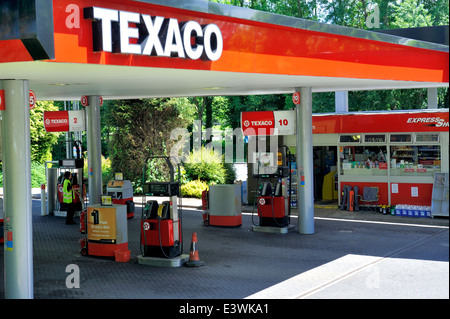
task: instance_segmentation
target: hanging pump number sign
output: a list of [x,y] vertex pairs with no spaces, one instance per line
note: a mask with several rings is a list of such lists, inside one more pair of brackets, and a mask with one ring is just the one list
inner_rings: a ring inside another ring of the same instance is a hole
[[255,135],[296,135],[296,115],[295,110],[286,110],[284,111],[270,111],[248,112],[241,112],[241,125],[244,135],[248,136]]
[[85,110],[72,110],[70,111],[44,111],[44,127],[47,132],[71,132],[84,131],[86,130],[85,121]]

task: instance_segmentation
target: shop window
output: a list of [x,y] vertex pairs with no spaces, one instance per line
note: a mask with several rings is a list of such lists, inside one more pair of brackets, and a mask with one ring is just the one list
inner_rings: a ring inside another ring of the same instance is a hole
[[391,175],[406,175],[408,176],[413,175],[422,176],[429,175],[433,176],[435,172],[440,172],[441,168],[441,154],[439,145],[418,145],[416,146],[408,145],[402,146],[390,146],[391,158]]
[[408,143],[412,142],[412,138],[411,134],[391,134],[390,137],[390,142],[395,143]]
[[367,143],[385,143],[386,141],[386,135],[384,134],[365,134],[364,137],[364,142]]
[[416,142],[439,142],[439,134],[437,133],[428,133],[422,134],[417,133],[416,136]]
[[340,143],[360,143],[361,136],[359,135],[340,135]]
[[341,169],[341,175],[376,175],[387,176],[388,169],[387,158],[387,150],[386,146],[348,146],[346,147],[341,147],[340,161]]

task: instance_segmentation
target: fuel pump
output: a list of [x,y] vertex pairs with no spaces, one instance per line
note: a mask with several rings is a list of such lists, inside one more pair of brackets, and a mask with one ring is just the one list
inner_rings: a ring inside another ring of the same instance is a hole
[[80,141],[75,141],[74,146],[77,150],[77,154],[76,158],[70,159],[62,159],[58,161],[59,165],[58,170],[59,176],[57,180],[57,198],[59,209],[54,215],[61,216],[65,216],[67,209],[66,205],[63,200],[63,191],[64,175],[65,171],[70,171],[72,174],[72,179],[71,183],[73,189],[77,191],[82,196],[74,196],[73,201],[75,208],[76,212],[83,212],[83,199],[86,198],[86,190],[83,183],[83,174],[84,160],[82,157],[82,147]]
[[253,231],[263,231],[284,232],[289,227],[290,219],[291,169],[291,164],[290,159],[291,155],[287,146],[281,146],[277,153],[269,152],[260,152],[255,154],[255,163],[252,176],[258,178],[258,193],[256,205],[259,219],[259,224],[253,227]]
[[122,175],[117,173],[114,180],[110,180],[107,185],[107,194],[112,196],[112,202],[115,204],[121,204],[127,206],[127,218],[130,219],[134,217],[135,208],[135,204],[133,200],[133,189],[132,184],[130,180],[123,180]]
[[[141,254],[138,258],[139,263],[152,265],[179,266],[188,260],[189,255],[182,255],[183,248],[181,200],[179,204],[180,194],[180,168],[178,165],[178,181],[174,181],[174,168],[169,157],[163,156],[153,156],[147,158],[143,170],[143,186],[145,207],[142,211],[141,224],[141,233],[140,237]],[[155,159],[164,159],[169,169],[170,179],[168,182],[146,181],[147,165],[149,161]],[[165,200],[160,203],[154,199],[146,201],[146,196],[159,197],[168,197],[169,200]],[[164,260],[171,260],[165,264]]]

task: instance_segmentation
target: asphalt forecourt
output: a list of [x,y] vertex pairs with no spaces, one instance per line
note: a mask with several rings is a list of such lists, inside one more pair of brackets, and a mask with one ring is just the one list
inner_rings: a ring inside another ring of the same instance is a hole
[[[182,213],[183,253],[189,254],[191,235],[196,232],[198,255],[204,266],[199,267],[178,267],[174,268],[146,266],[138,263],[137,258],[140,253],[140,220],[139,211],[133,219],[128,220],[128,240],[131,257],[130,262],[116,262],[112,259],[92,256],[81,256],[79,239],[83,238],[77,225],[64,226],[64,218],[53,216],[40,216],[40,202],[33,200],[34,283],[35,299],[145,299],[196,300],[205,299],[218,301],[221,310],[213,310],[223,313],[224,309],[221,299],[243,299],[350,298],[386,298],[390,299],[417,298],[448,298],[448,219],[441,219],[442,225],[422,225],[403,223],[321,217],[315,217],[315,233],[311,235],[300,235],[295,229],[285,234],[275,234],[255,232],[251,229],[258,217],[250,212],[243,212],[242,227],[207,227],[203,225],[202,211],[185,207]],[[3,269],[2,267],[0,296],[4,297]],[[297,225],[297,217],[291,215],[291,224]],[[249,308],[264,311],[264,304],[258,303],[261,307]]]

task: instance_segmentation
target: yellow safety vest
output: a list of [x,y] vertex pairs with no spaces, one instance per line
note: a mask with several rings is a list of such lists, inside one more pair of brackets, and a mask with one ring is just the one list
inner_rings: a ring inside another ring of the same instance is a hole
[[63,185],[63,202],[68,204],[73,202],[73,195],[72,190],[68,190],[68,186],[70,185],[70,181],[67,179],[65,179]]

